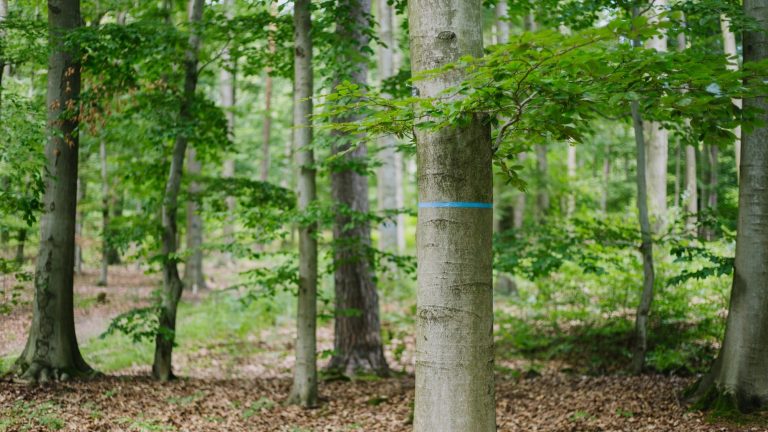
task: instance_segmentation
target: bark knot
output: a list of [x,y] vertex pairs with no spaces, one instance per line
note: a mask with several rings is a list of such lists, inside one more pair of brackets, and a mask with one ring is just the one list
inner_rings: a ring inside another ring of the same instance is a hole
[[438,39],[445,40],[450,40],[455,39],[456,35],[454,32],[450,31],[443,31],[438,34]]

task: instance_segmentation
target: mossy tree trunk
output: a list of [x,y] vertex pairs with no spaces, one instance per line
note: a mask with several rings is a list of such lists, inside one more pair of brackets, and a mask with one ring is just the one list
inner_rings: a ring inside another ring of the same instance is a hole
[[80,85],[80,62],[77,52],[71,47],[65,48],[65,37],[81,25],[80,0],[49,0],[48,8],[49,41],[52,49],[49,57],[46,107],[48,111],[47,121],[49,132],[45,150],[48,173],[43,201],[44,209],[41,218],[41,236],[34,281],[33,317],[25,349],[16,363],[16,368],[23,378],[34,381],[43,381],[88,375],[93,372],[83,359],[79,350],[75,332],[73,306],[73,280],[79,144],[77,128],[78,124]]

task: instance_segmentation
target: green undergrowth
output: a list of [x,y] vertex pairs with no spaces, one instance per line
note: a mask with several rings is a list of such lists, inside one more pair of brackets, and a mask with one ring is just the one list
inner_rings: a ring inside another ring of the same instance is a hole
[[60,408],[55,404],[51,402],[38,403],[22,401],[17,401],[10,407],[0,411],[0,432],[11,431],[54,431],[63,429],[65,426],[65,421],[59,415]]

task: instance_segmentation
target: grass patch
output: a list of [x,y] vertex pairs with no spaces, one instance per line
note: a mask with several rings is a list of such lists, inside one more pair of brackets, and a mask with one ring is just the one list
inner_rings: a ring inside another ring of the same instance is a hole
[[23,401],[16,401],[12,407],[4,411],[0,411],[0,431],[30,431],[35,430],[54,431],[63,429],[65,425],[65,421],[58,416],[59,407],[51,402],[35,403]]

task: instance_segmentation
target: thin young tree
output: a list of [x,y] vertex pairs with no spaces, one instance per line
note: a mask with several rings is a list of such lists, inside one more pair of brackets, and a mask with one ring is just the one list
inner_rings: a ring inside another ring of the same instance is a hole
[[[200,213],[200,207],[196,200],[196,195],[200,193],[202,189],[199,182],[193,180],[189,182],[188,190],[190,197],[186,204],[186,245],[189,255],[186,261],[184,277],[185,285],[189,288],[196,294],[199,290],[203,290],[207,289],[203,266],[203,252],[202,248],[204,232],[203,219]],[[192,146],[187,153],[187,174],[191,176],[199,176],[202,171],[202,163],[198,160],[196,149]]]
[[[316,172],[314,166],[314,154],[311,147],[312,139],[312,106],[313,84],[311,24],[311,0],[296,0],[294,4],[294,32],[295,46],[294,69],[294,141],[296,152],[296,162],[300,169],[298,183],[298,211],[306,212],[316,197]],[[316,327],[317,287],[318,261],[316,233],[318,224],[315,222],[299,227],[299,282],[297,316],[296,361],[293,384],[289,401],[307,408],[317,405]]]
[[[221,69],[219,85],[221,106],[225,113],[227,124],[229,138],[233,140],[235,135],[235,115],[236,93],[236,61],[232,58],[230,50],[227,46],[222,53],[223,62],[225,66]],[[225,241],[230,245],[234,240],[234,233],[233,224],[236,205],[235,197],[229,195],[226,199],[228,218],[228,222],[224,227],[224,233]],[[224,161],[222,176],[226,178],[234,177],[235,173],[235,160],[231,157]],[[224,0],[225,13],[228,19],[232,19],[235,13],[234,6],[234,0]]]
[[[728,68],[735,71],[739,69],[739,59],[736,44],[736,37],[730,26],[730,19],[725,15],[721,15],[720,19],[723,42],[724,53],[728,58]],[[741,175],[739,171],[741,156],[741,125],[734,128],[733,132],[736,137],[734,144],[734,151],[735,151],[737,182]],[[741,109],[742,103],[741,99],[733,99],[733,103]]]
[[73,280],[79,144],[78,129],[81,74],[78,50],[67,42],[68,35],[81,26],[80,0],[50,0],[48,6],[49,44],[51,48],[48,65],[47,108],[48,139],[45,148],[47,163],[47,173],[41,220],[41,235],[34,281],[33,317],[26,346],[16,363],[16,368],[23,378],[33,381],[65,380],[92,374],[93,370],[83,359],[79,350],[75,330],[73,306]]
[[[388,367],[384,355],[381,333],[378,298],[373,266],[369,259],[369,250],[371,246],[370,222],[355,220],[350,213],[369,214],[368,177],[359,168],[359,164],[365,164],[368,154],[366,145],[359,137],[334,130],[332,152],[344,161],[332,168],[331,177],[332,196],[338,207],[333,228],[334,241],[335,323],[334,353],[328,367],[348,375],[362,373],[388,374]],[[349,70],[339,70],[336,83],[346,80],[359,84],[366,84],[367,66],[366,52],[369,41],[368,32],[371,0],[342,0],[339,5],[338,23],[336,33],[340,42],[348,46],[340,64],[349,65]],[[334,123],[342,123],[355,118],[335,119]]]
[[99,145],[99,153],[102,188],[102,234],[102,245],[100,269],[100,274],[97,286],[108,286],[108,272],[110,248],[109,241],[110,217],[110,194],[108,170],[108,164],[106,140],[100,136]]
[[[418,271],[416,351],[416,377],[414,430],[418,432],[434,431],[449,432],[467,431],[482,432],[496,431],[493,368],[494,362],[492,296],[492,152],[489,125],[478,116],[467,119],[462,125],[438,130],[416,129],[419,209],[417,235]],[[438,68],[467,55],[479,56],[483,55],[482,28],[482,5],[480,0],[450,0],[439,2],[413,0],[408,3],[410,44],[413,75]],[[456,70],[415,82],[415,92],[423,97],[437,97],[445,90],[461,82],[462,72]]]
[[[177,227],[178,197],[181,186],[184,161],[189,139],[185,128],[181,128],[173,146],[169,174],[165,188],[162,206],[162,252],[164,256],[163,269],[163,297],[159,317],[160,332],[156,335],[153,374],[156,380],[167,381],[175,377],[172,372],[172,350],[174,345],[177,307],[184,287],[178,271],[176,254],[178,249],[177,240]],[[198,53],[201,41],[198,25],[202,19],[204,0],[189,0],[188,19],[190,26],[190,33],[184,59],[184,86],[179,115],[180,121],[188,125],[193,119],[193,105],[198,77]]]
[[[765,288],[768,281],[768,196],[765,192],[768,187],[768,128],[764,125],[745,132],[742,140],[741,175],[739,186],[739,214],[737,231],[734,275],[724,339],[718,355],[711,369],[698,383],[690,399],[705,408],[734,409],[744,413],[768,409],[768,342],[768,292]],[[743,39],[744,63],[765,61],[768,56],[768,0],[744,0],[744,13],[758,22],[761,29],[745,31]],[[744,99],[744,108],[759,110],[765,118],[768,111],[768,102],[764,97]]]

